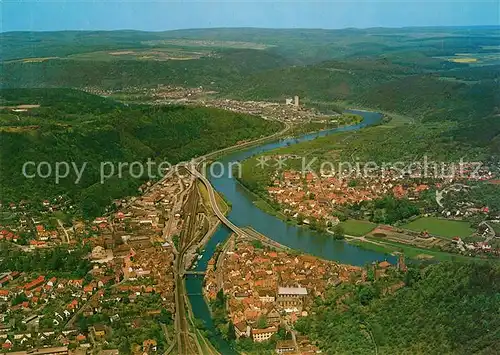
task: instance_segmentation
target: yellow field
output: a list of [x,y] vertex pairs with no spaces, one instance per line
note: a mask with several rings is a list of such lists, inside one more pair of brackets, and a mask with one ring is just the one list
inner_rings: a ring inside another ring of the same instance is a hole
[[455,63],[474,63],[478,61],[476,58],[468,57],[464,57],[462,58],[453,58],[448,60]]

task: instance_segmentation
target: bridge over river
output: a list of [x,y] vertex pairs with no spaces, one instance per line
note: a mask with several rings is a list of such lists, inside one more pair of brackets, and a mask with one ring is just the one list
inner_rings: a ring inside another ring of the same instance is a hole
[[228,219],[221,211],[218,206],[214,188],[208,179],[201,173],[197,170],[195,166],[187,167],[189,172],[194,176],[200,180],[206,187],[209,194],[210,203],[215,213],[221,222],[225,225],[238,236],[243,237],[248,236],[246,232],[237,226]]

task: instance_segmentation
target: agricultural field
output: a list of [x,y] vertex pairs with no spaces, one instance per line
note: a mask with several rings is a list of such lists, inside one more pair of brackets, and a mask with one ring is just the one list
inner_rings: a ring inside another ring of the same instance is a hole
[[492,226],[496,234],[496,236],[500,236],[500,223],[491,223],[490,225]]
[[346,235],[358,236],[362,236],[372,231],[377,225],[374,223],[366,221],[350,219],[340,223]]
[[155,40],[142,42],[142,44],[155,46],[160,45],[170,45],[186,47],[197,47],[220,48],[248,49],[262,50],[275,46],[260,43],[237,41],[206,40],[201,40],[175,39],[170,40]]
[[473,66],[477,66],[494,65],[500,63],[500,55],[497,51],[493,53],[456,53],[454,56],[438,57],[435,59],[446,60],[453,63],[464,64],[469,64]]
[[367,237],[368,242],[353,240],[349,241],[349,244],[355,245],[365,249],[383,253],[395,255],[398,253],[403,253],[407,258],[411,259],[424,261],[427,260],[452,261],[470,261],[475,260],[471,257],[465,256],[457,254],[453,254],[425,248],[420,248],[415,246],[402,244],[400,243],[384,240],[381,238],[371,237]]
[[403,228],[407,229],[421,232],[426,231],[432,234],[440,236],[447,238],[451,238],[456,236],[463,237],[467,237],[471,235],[475,230],[471,228],[469,223],[464,221],[457,221],[447,220],[439,218],[433,217],[422,217],[403,226]]
[[142,61],[146,60],[157,61],[161,61],[176,60],[180,61],[185,60],[193,60],[215,55],[210,51],[204,48],[195,51],[174,47],[172,48],[157,48],[135,49],[129,49],[105,51],[94,51],[83,53],[78,53],[60,57],[54,57],[24,58],[8,60],[4,63],[22,63],[26,64],[33,63],[40,63],[57,60],[70,60],[101,61],[105,62],[121,60],[136,61]]
[[201,58],[210,55],[210,51],[204,50],[195,51],[191,50],[186,50],[179,48],[152,48],[150,49],[133,49],[110,51],[101,51],[77,54],[68,56],[68,58],[79,60],[100,60],[104,61],[125,60],[154,60],[158,61],[175,60],[192,60]]

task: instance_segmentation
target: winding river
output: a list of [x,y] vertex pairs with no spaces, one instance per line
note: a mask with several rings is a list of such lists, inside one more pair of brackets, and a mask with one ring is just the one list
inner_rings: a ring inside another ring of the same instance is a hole
[[[212,174],[208,176],[212,184],[217,191],[223,194],[232,205],[228,218],[237,225],[242,227],[251,226],[257,231],[282,244],[294,249],[329,260],[334,260],[342,263],[361,266],[367,263],[386,259],[393,263],[396,258],[380,253],[366,250],[349,244],[343,241],[334,240],[328,233],[319,233],[306,228],[288,224],[280,219],[261,210],[253,204],[253,196],[232,177],[227,174],[219,174],[221,169],[228,171],[228,165],[232,162],[242,161],[248,158],[271,150],[343,131],[353,131],[380,122],[383,115],[373,112],[350,110],[348,112],[362,115],[364,119],[360,124],[323,131],[304,135],[298,138],[288,138],[239,151],[228,155],[218,160],[224,167],[215,165]],[[195,317],[203,320],[208,329],[213,329],[213,325],[208,308],[202,295],[202,277],[189,275],[186,279],[186,287]],[[227,239],[231,232],[226,227],[220,226],[207,244],[203,256],[197,264],[196,270],[206,270],[208,260],[212,257],[217,245]],[[219,350],[224,354],[236,354],[223,339],[216,337],[210,340],[218,343]]]

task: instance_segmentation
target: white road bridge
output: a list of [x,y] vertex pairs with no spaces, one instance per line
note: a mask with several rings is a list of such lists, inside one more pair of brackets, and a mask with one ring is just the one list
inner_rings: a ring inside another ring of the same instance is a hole
[[233,223],[228,219],[226,217],[220,210],[217,201],[215,191],[213,187],[207,178],[201,173],[197,170],[195,166],[191,165],[186,167],[190,172],[194,176],[200,180],[206,187],[209,194],[210,203],[215,213],[222,223],[230,229],[236,234],[241,237],[246,236],[246,233],[240,228]]

